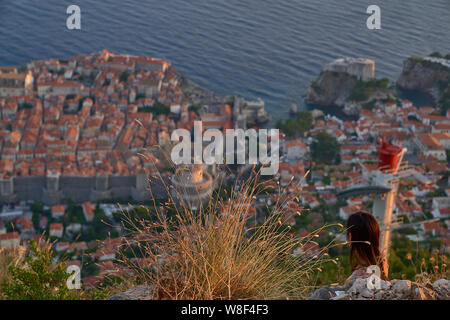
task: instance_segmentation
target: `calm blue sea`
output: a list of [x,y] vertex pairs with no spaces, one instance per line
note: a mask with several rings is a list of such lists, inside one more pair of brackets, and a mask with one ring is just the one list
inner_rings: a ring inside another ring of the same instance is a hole
[[[303,106],[303,96],[308,84],[320,71],[324,64],[339,56],[361,56],[375,59],[377,76],[395,80],[401,71],[403,59],[411,55],[421,55],[436,51],[450,53],[450,0],[392,0],[388,1],[370,0],[112,0],[0,0],[0,65],[20,65],[34,59],[53,58],[63,58],[99,50],[106,48],[115,52],[154,56],[170,60],[174,66],[200,85],[223,94],[236,94],[250,99],[260,97],[266,101],[268,111],[276,118],[287,116],[290,104],[295,103]],[[71,31],[66,29],[66,8],[71,4],[80,5],[82,12],[82,31]],[[371,4],[379,5],[382,10],[382,30],[371,31],[366,28],[366,8]]]

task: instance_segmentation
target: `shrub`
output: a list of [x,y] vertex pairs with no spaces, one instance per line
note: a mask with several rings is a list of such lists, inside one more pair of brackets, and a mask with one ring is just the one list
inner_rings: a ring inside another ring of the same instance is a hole
[[319,83],[315,81],[311,83],[311,87],[317,94],[321,94],[323,91],[322,87],[318,84]]
[[430,57],[443,58],[442,54],[439,52],[434,52],[430,54]]
[[35,241],[31,241],[29,251],[26,255],[21,264],[13,264],[9,266],[8,271],[10,279],[3,280],[1,291],[6,299],[19,300],[60,300],[75,299],[76,295],[68,289],[66,283],[68,276],[62,263],[54,265],[52,259],[52,250],[48,245],[38,246]]
[[378,90],[386,90],[389,86],[389,79],[385,78],[380,79],[372,79],[368,81],[362,81],[358,80],[355,87],[352,90],[347,100],[351,101],[360,102],[368,100],[371,95]]
[[415,62],[422,62],[423,60],[423,58],[419,56],[413,56],[409,58],[410,61]]

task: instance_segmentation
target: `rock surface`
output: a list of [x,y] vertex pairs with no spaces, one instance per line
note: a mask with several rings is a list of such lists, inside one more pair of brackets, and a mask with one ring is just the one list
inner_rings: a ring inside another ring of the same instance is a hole
[[387,281],[381,280],[380,285],[380,289],[369,289],[367,285],[368,277],[359,277],[345,283],[344,286],[322,287],[312,293],[308,298],[310,300],[450,300],[450,281],[445,279],[441,279],[431,284],[425,285],[405,280],[397,280]]
[[125,292],[111,296],[106,300],[152,300],[153,292],[152,287],[147,286],[143,285],[144,286],[140,286],[133,288],[130,289]]
[[[450,281],[446,279],[441,279],[431,284],[424,285],[406,280],[402,280],[380,281],[380,289],[369,289],[367,285],[368,277],[358,277],[340,286],[328,286],[319,288],[309,295],[308,300],[450,300]],[[125,292],[111,296],[107,300],[152,300],[153,290],[151,286],[142,285],[128,290]]]

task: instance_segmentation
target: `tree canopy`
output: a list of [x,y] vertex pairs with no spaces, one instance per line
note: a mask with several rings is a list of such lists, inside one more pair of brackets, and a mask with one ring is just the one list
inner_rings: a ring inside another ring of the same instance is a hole
[[292,137],[302,136],[312,127],[313,121],[312,113],[308,111],[302,111],[297,113],[295,119],[288,119],[284,121],[280,120],[277,122],[276,127],[284,132],[287,136]]
[[318,163],[330,164],[334,164],[339,162],[339,154],[340,148],[339,144],[336,139],[332,136],[325,132],[321,132],[316,136],[316,140],[311,144],[311,155],[313,160]]

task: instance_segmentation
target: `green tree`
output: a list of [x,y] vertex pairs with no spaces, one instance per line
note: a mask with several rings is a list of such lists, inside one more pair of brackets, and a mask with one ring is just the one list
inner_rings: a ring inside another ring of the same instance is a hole
[[128,81],[129,73],[126,71],[125,71],[120,75],[119,82],[126,82]]
[[35,229],[38,230],[40,229],[40,226],[39,221],[40,223],[39,214],[37,213],[33,213],[32,218],[32,222]]
[[36,202],[33,203],[31,207],[31,211],[34,213],[41,214],[45,211],[44,210],[42,203],[36,201]]
[[156,102],[155,102],[153,106],[148,106],[139,108],[138,111],[140,112],[144,112],[153,113],[155,116],[160,115],[162,114],[167,115],[170,113],[170,108],[167,106],[163,104]]
[[303,111],[296,113],[296,119],[288,119],[284,121],[280,120],[277,122],[276,127],[282,130],[287,136],[291,137],[302,136],[312,127],[313,121],[312,113],[308,111]]
[[26,102],[24,103],[20,105],[19,104],[19,109],[31,109],[33,108],[33,104],[28,102]]
[[336,139],[332,136],[325,132],[321,132],[316,136],[316,140],[311,144],[311,155],[313,160],[318,163],[333,164],[339,162],[339,154],[340,148],[339,144]]
[[84,217],[83,210],[81,206],[76,204],[71,200],[67,198],[67,208],[66,213],[64,216],[63,221],[65,224],[74,223],[84,223],[86,222]]
[[94,218],[91,224],[82,234],[81,239],[85,241],[98,240],[105,240],[108,236],[108,231],[111,230],[111,222],[102,209],[101,209],[97,203],[94,213]]
[[190,107],[189,105],[188,111],[192,111],[196,113],[198,115],[199,115],[199,111],[201,108],[201,106],[199,105],[191,105]]

